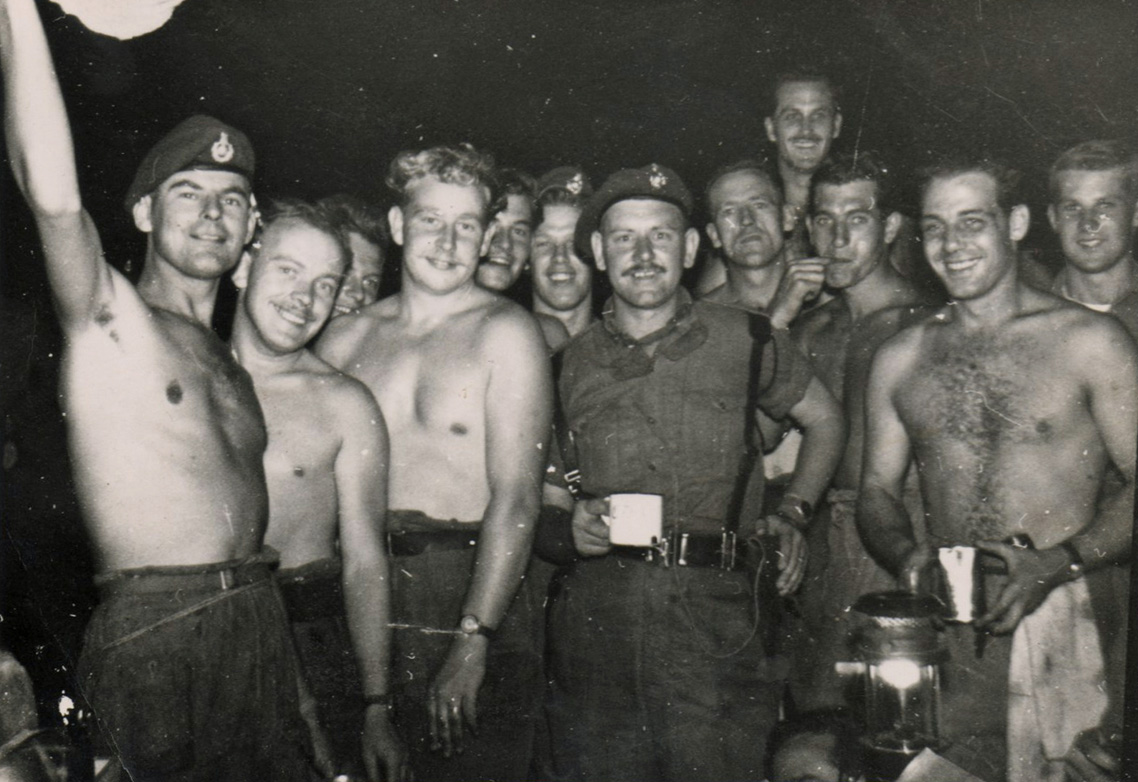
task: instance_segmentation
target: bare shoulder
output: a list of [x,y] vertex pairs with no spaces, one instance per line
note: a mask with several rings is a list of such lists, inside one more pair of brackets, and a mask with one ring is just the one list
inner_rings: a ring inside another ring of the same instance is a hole
[[941,307],[933,304],[915,302],[885,307],[865,317],[865,325],[873,330],[894,328],[901,329],[927,319],[940,311]]
[[364,343],[368,341],[377,329],[382,328],[383,323],[394,318],[398,310],[397,297],[393,296],[371,304],[358,312],[331,319],[315,343],[314,349],[319,356],[337,368]]
[[498,358],[506,358],[510,356],[500,356],[499,352],[507,349],[531,351],[537,349],[543,356],[548,353],[542,328],[532,314],[517,304],[502,297],[495,296],[493,300],[487,303],[480,313],[483,348],[489,350]]
[[909,325],[902,328],[883,342],[876,352],[872,365],[874,373],[889,372],[896,377],[915,367],[921,360],[931,339],[952,320],[945,308],[938,308],[935,312],[926,314]]
[[561,349],[569,340],[570,336],[563,323],[555,317],[542,313],[533,313],[533,317],[537,320],[542,332],[550,353],[554,353]]
[[842,313],[845,306],[840,297],[836,297],[821,305],[802,313],[791,326],[791,335],[800,345],[808,346],[814,337],[828,329]]

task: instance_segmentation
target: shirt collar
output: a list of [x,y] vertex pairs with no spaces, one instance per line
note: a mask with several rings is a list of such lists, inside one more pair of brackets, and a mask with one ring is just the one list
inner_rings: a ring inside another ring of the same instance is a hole
[[[677,361],[700,347],[708,339],[708,329],[695,312],[690,292],[681,287],[678,291],[678,304],[676,313],[663,327],[639,339],[635,339],[621,331],[616,324],[612,299],[606,302],[602,312],[605,339],[601,361],[602,365],[612,370],[615,379],[629,379],[651,374],[654,364],[654,357],[661,355],[672,361]],[[655,355],[649,355],[646,346],[658,343]]]

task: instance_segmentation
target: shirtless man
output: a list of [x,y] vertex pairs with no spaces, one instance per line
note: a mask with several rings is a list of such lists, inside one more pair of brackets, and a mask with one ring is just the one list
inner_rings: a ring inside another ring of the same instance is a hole
[[[912,457],[918,466],[931,545],[973,544],[1007,562],[1007,575],[984,575],[989,604],[976,630],[992,634],[981,657],[966,624],[946,629],[951,657],[944,674],[942,736],[953,743],[947,755],[984,780],[1063,780],[1062,759],[1078,730],[1096,725],[1106,702],[1101,686],[1101,656],[1082,574],[1128,558],[1133,505],[1138,357],[1134,343],[1118,322],[1029,287],[1017,279],[1016,244],[1028,230],[1028,208],[1014,200],[1015,173],[988,161],[946,164],[929,172],[923,188],[921,226],[928,259],[953,299],[946,308],[888,340],[873,359],[866,404],[866,448],[857,519],[868,550],[911,585],[934,556],[930,546],[918,544],[901,500],[904,476]],[[1113,464],[1127,487],[1107,501],[1097,503],[1104,473]],[[1036,548],[1017,548],[999,541],[1017,533],[1029,533]]]
[[320,199],[320,205],[329,210],[348,237],[351,254],[351,261],[337,295],[332,318],[354,313],[378,300],[386,258],[390,244],[390,237],[385,215],[382,210],[354,196],[347,194],[338,194]]
[[281,567],[277,574],[310,690],[316,700],[318,723],[334,749],[332,774],[361,772],[359,737],[363,730],[363,762],[369,779],[378,780],[381,763],[388,781],[402,778],[402,755],[389,718],[390,590],[383,531],[386,502],[387,440],[382,415],[367,387],[326,365],[305,347],[328,320],[350,256],[348,245],[332,210],[302,202],[281,202],[265,218],[257,243],[243,258],[233,277],[240,292],[231,343],[238,360],[251,374],[270,438],[264,461],[271,511],[265,542],[280,552]]
[[803,708],[841,705],[841,685],[834,673],[834,663],[847,658],[848,609],[861,594],[891,587],[892,577],[867,554],[859,536],[854,516],[864,445],[864,402],[870,362],[878,346],[902,328],[931,312],[919,292],[887,262],[902,216],[891,208],[891,179],[877,156],[868,151],[855,156],[841,155],[822,165],[814,176],[812,213],[807,221],[812,243],[825,262],[825,281],[836,298],[800,316],[791,333],[830,392],[843,403],[849,428],[843,456],[828,493],[824,545],[827,554],[812,569],[802,591],[811,634],[818,641],[818,657],[803,667],[808,676],[808,690],[796,693],[796,705]]
[[[538,609],[518,587],[529,558],[547,453],[552,388],[546,348],[532,317],[521,308],[474,284],[479,257],[488,247],[495,177],[490,159],[468,146],[400,153],[391,166],[388,181],[400,200],[388,213],[394,241],[403,247],[402,291],[355,316],[332,321],[317,350],[330,363],[362,380],[375,394],[387,422],[391,451],[388,491],[393,560],[395,693],[397,722],[409,746],[418,779],[523,779],[528,771],[540,661],[532,630]],[[475,739],[464,734],[464,723],[479,730]]]
[[273,779],[305,779],[294,653],[267,564],[260,555],[268,513],[262,459],[267,434],[251,380],[209,328],[219,278],[234,267],[256,224],[252,192],[253,150],[243,133],[210,117],[191,117],[158,142],[141,164],[124,202],[137,227],[147,235],[146,257],[137,291],[103,256],[100,238],[80,199],[70,126],[33,0],[0,2],[0,59],[4,75],[7,143],[15,177],[35,217],[66,345],[62,368],[62,391],[77,489],[96,560],[100,603],[89,625],[79,671],[100,726],[97,753],[117,756],[134,779],[243,780],[252,772]]
[[537,185],[537,226],[534,232],[531,251],[534,295],[533,308],[536,315],[555,318],[564,326],[570,338],[580,333],[594,321],[592,294],[592,269],[579,256],[574,244],[574,233],[583,205],[593,192],[592,184],[582,170],[572,165],[556,168],[542,176]]
[[[1092,140],[1075,146],[1061,154],[1050,170],[1051,202],[1048,207],[1048,221],[1058,236],[1066,262],[1051,285],[1051,292],[1100,312],[1108,312],[1120,320],[1132,336],[1138,339],[1138,267],[1134,255],[1134,233],[1138,223],[1138,152],[1121,140]],[[1121,565],[1091,576],[1088,583],[1105,646],[1109,671],[1125,668],[1129,567]],[[1122,687],[1109,687],[1111,702],[1101,735],[1120,732],[1123,710]]]

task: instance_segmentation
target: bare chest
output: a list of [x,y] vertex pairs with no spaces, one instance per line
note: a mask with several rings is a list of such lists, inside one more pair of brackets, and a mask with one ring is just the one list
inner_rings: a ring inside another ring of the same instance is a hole
[[308,481],[331,477],[343,436],[337,429],[334,418],[320,401],[319,393],[307,385],[298,383],[268,384],[258,382],[257,390],[265,418],[268,440],[264,459],[267,477],[271,480]]

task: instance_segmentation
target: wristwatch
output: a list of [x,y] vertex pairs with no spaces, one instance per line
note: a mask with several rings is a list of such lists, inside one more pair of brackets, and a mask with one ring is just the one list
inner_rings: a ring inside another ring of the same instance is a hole
[[1057,547],[1063,549],[1067,554],[1070,560],[1067,566],[1067,576],[1070,581],[1075,581],[1082,577],[1085,573],[1085,564],[1083,558],[1074,544],[1069,540],[1063,540]]
[[459,625],[460,632],[468,636],[477,635],[481,635],[491,640],[496,632],[496,630],[483,624],[476,615],[468,614],[461,617]]

